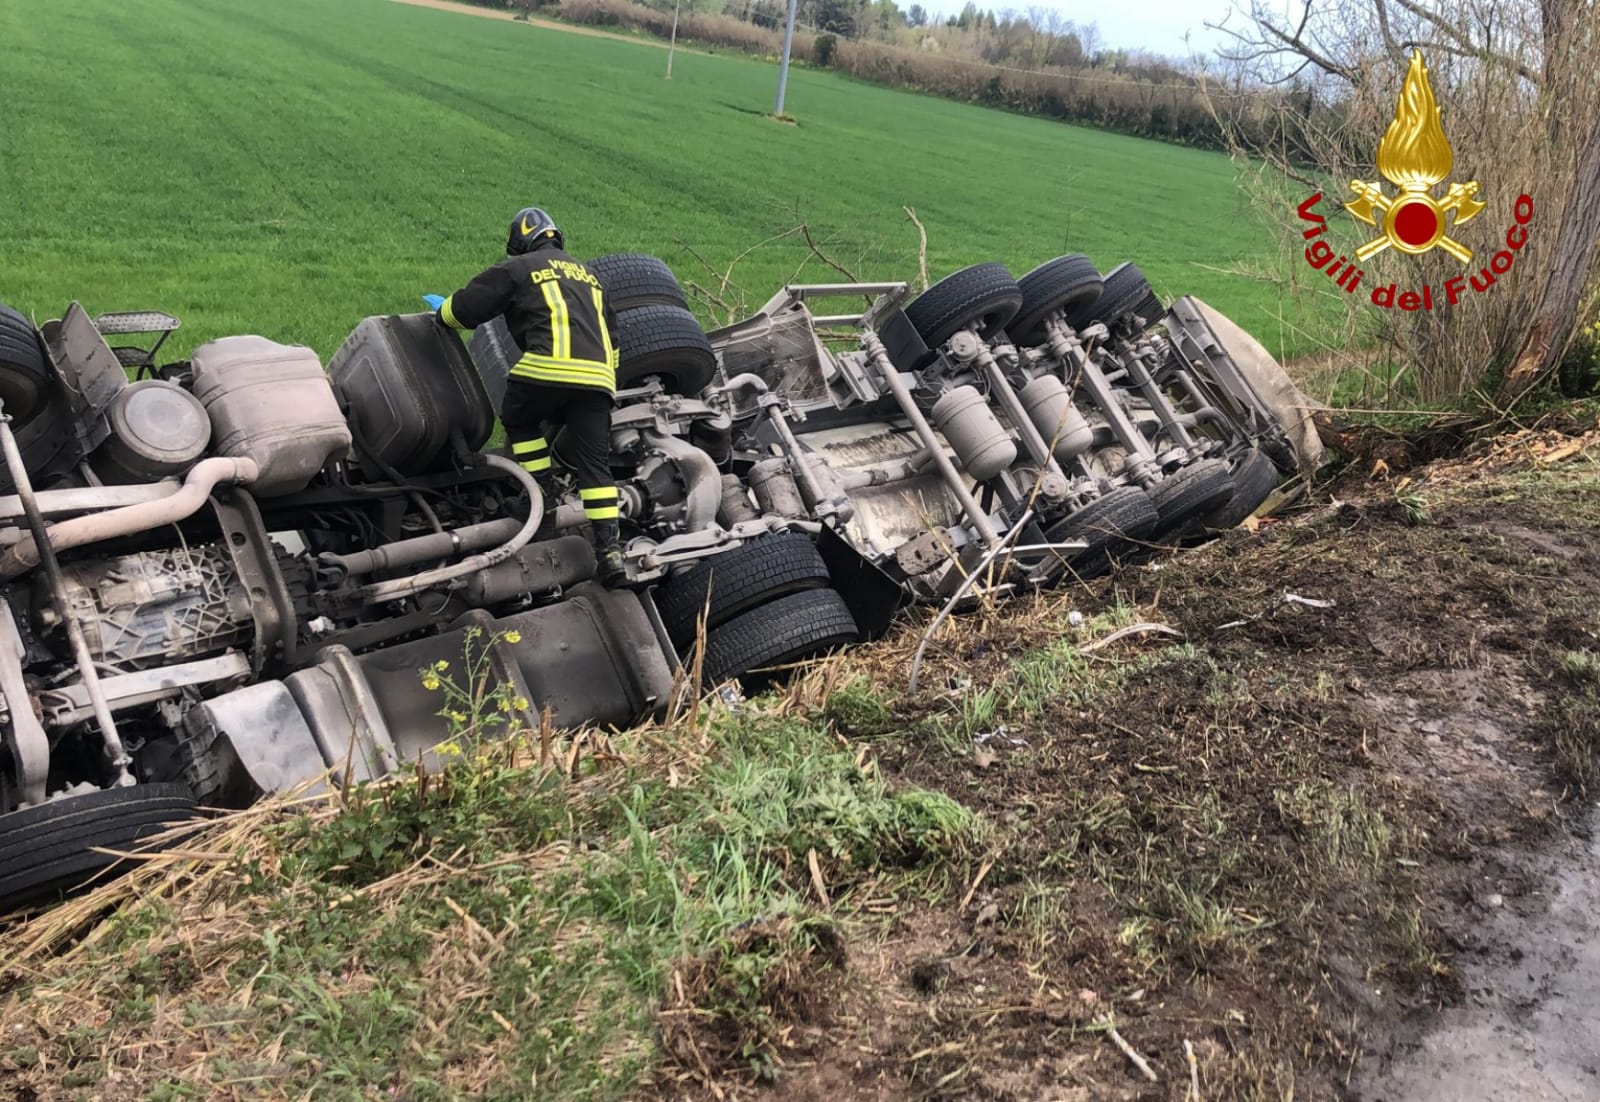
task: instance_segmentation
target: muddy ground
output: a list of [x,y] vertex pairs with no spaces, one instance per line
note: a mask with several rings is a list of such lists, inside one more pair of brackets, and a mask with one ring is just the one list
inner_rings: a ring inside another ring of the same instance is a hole
[[[998,829],[964,896],[938,908],[897,907],[854,941],[843,987],[793,1030],[778,1096],[795,1099],[1600,1098],[1596,916],[1600,911],[1596,850],[1587,839],[1600,719],[1600,488],[1597,437],[1554,433],[1500,439],[1398,479],[1353,469],[1290,516],[1086,586],[1072,600],[1078,610],[1170,625],[1185,639],[1137,633],[1052,682],[1049,701],[962,725],[973,693],[992,685],[1005,701],[1026,690],[1016,662],[1064,627],[1059,612],[1004,608],[961,625],[935,666],[935,688],[895,701],[887,730],[842,728],[871,744],[892,777],[956,795]],[[1147,1078],[1109,1037],[1107,1024],[1150,1066]],[[717,1087],[729,1098],[759,1094],[734,1074]],[[703,1098],[703,1082],[677,1086]]]

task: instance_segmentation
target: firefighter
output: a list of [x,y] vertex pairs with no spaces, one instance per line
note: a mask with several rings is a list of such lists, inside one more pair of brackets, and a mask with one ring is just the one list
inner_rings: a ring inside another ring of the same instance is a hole
[[563,251],[563,234],[544,210],[531,207],[519,211],[510,224],[505,260],[492,266],[448,298],[428,297],[443,324],[457,330],[473,329],[501,315],[523,356],[512,366],[500,415],[513,458],[536,477],[548,503],[555,501],[550,442],[558,428],[565,426],[585,517],[590,524],[603,584],[613,585],[626,576],[620,541],[618,492],[610,471],[610,417],[616,386],[615,320],[599,281],[586,267]]

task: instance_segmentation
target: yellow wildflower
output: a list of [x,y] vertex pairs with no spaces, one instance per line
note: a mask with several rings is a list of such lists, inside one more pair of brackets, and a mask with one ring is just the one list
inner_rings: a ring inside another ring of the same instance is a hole
[[449,662],[441,659],[434,664],[434,669],[439,672],[443,672],[449,669]]
[[511,630],[506,632],[503,638],[508,644],[516,645],[522,641],[521,633],[515,630]]
[[458,743],[453,739],[442,743],[436,747],[437,752],[442,756],[447,757],[458,757],[462,755],[462,750]]
[[427,690],[432,691],[438,691],[441,685],[441,681],[436,673],[430,671],[423,674],[422,679],[422,683]]

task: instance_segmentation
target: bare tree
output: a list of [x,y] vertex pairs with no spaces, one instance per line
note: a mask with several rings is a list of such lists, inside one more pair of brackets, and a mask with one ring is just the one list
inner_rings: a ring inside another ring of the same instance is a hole
[[[1493,367],[1505,366],[1497,400],[1511,402],[1553,370],[1575,330],[1586,286],[1600,262],[1600,84],[1592,70],[1600,29],[1593,0],[1307,0],[1291,21],[1253,0],[1247,30],[1222,29],[1234,39],[1206,78],[1206,92],[1239,153],[1270,169],[1257,192],[1273,204],[1296,253],[1305,248],[1306,223],[1284,199],[1283,178],[1324,194],[1323,213],[1370,214],[1350,181],[1372,180],[1379,143],[1397,118],[1397,102],[1413,51],[1422,53],[1453,157],[1451,181],[1477,183],[1486,206],[1469,233],[1477,243],[1471,261],[1436,251],[1404,262],[1373,258],[1360,295],[1346,294],[1302,264],[1297,270],[1313,293],[1348,303],[1351,333],[1390,345],[1426,400],[1473,392]],[[1372,309],[1365,292],[1380,281],[1404,287],[1461,288],[1449,301],[1411,312]],[[1458,225],[1471,204],[1454,208]],[[1523,194],[1532,199],[1532,209],[1516,205]]]
[[1077,26],[1076,35],[1081,45],[1083,54],[1091,63],[1103,48],[1103,39],[1096,23],[1091,22]]

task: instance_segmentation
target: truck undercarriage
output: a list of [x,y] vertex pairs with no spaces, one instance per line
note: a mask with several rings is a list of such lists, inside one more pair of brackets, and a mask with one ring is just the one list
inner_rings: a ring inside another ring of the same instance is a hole
[[[0,872],[0,910],[69,886],[113,860],[93,847],[123,848],[198,805],[235,806],[300,785],[357,783],[436,756],[450,728],[424,675],[474,655],[510,712],[506,727],[626,726],[664,710],[686,667],[702,671],[702,685],[765,682],[771,670],[886,632],[899,608],[976,594],[1054,585],[1241,522],[1320,460],[1305,401],[1266,351],[1230,321],[1191,296],[1163,306],[1131,263],[1102,274],[1083,256],[1060,257],[1015,280],[1001,264],[975,264],[912,297],[903,283],[786,286],[748,320],[704,333],[671,272],[654,257],[624,253],[590,262],[618,314],[619,388],[611,425],[629,574],[626,586],[602,588],[576,492],[550,502],[522,467],[489,448],[514,346],[498,321],[463,342],[426,314],[366,318],[324,366],[313,351],[246,335],[207,342],[182,363],[157,363],[160,344],[178,321],[160,313],[89,316],[76,303],[41,329],[0,307]],[[857,313],[815,314],[812,304],[838,297],[863,304]],[[160,334],[151,350],[109,343],[135,333]]]

